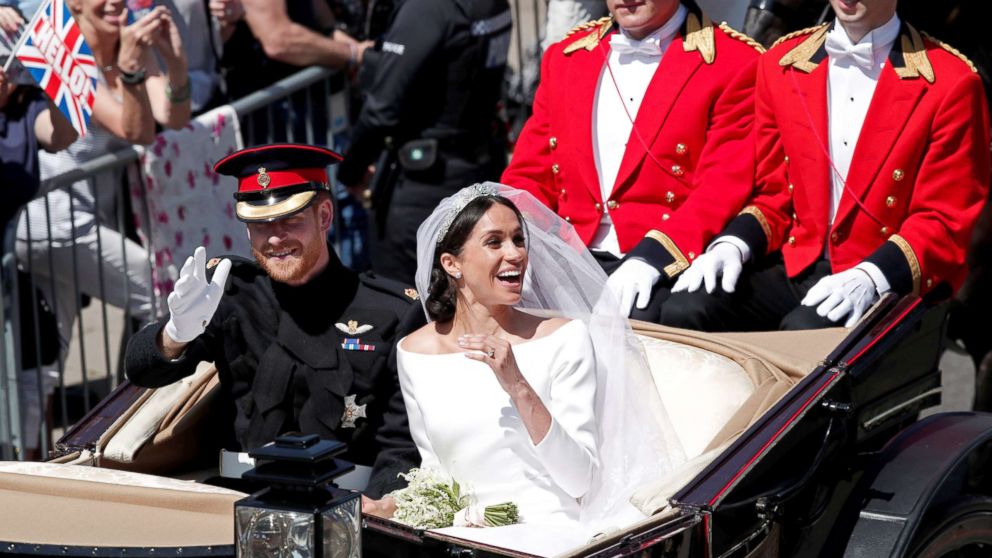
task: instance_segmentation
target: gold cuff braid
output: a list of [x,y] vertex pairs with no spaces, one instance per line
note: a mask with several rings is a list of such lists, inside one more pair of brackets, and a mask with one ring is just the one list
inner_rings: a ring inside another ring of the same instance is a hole
[[675,260],[664,268],[663,272],[671,278],[673,278],[680,273],[689,267],[690,264],[674,242],[665,234],[656,230],[650,230],[645,236],[659,242],[669,253]]
[[917,257],[909,242],[896,233],[889,237],[888,241],[893,242],[902,251],[911,271],[913,287],[912,293],[916,295],[920,294],[921,286],[921,268]]
[[756,219],[761,227],[766,237],[766,242],[771,242],[771,229],[765,217],[759,208],[755,206],[747,206],[737,215],[750,215]]

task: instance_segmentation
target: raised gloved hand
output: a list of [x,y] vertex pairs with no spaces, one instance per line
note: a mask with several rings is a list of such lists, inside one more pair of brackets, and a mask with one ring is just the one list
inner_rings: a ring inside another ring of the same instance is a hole
[[637,308],[642,310],[646,308],[650,300],[652,289],[661,277],[660,271],[653,266],[640,259],[629,259],[623,263],[609,276],[606,285],[616,298],[622,315],[629,315],[636,299]]
[[808,292],[802,301],[803,305],[811,307],[816,306],[817,314],[836,322],[846,316],[845,327],[852,327],[861,317],[864,313],[879,297],[876,286],[868,273],[860,268],[853,268],[842,272],[824,277],[817,282]]
[[188,257],[181,270],[173,291],[168,298],[168,304],[170,311],[170,318],[165,327],[165,333],[176,343],[188,343],[201,334],[213,316],[224,292],[224,288],[231,266],[231,261],[227,259],[222,260],[215,269],[211,282],[206,280],[206,257],[205,250],[202,246],[195,249],[193,257]]
[[696,292],[703,283],[707,293],[712,293],[716,287],[718,275],[722,276],[721,287],[727,293],[733,292],[743,269],[743,256],[740,249],[728,242],[717,242],[706,252],[698,257],[692,265],[681,274],[673,287],[671,292]]

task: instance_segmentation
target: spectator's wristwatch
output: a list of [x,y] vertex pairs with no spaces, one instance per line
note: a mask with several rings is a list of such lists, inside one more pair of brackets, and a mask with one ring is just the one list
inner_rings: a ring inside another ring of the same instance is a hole
[[119,69],[119,76],[122,83],[126,85],[136,85],[144,83],[148,74],[144,68],[140,68],[132,72],[128,72],[120,68]]

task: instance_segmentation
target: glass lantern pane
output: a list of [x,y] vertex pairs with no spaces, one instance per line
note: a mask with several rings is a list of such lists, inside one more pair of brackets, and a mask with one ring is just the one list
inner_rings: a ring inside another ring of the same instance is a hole
[[237,506],[236,511],[236,533],[237,555],[242,558],[313,558],[315,554],[313,549],[314,541],[314,515],[307,513],[271,510],[263,508]]
[[360,498],[356,497],[351,499],[325,511],[323,515],[324,543],[323,558],[360,558],[362,554],[361,547],[361,519]]

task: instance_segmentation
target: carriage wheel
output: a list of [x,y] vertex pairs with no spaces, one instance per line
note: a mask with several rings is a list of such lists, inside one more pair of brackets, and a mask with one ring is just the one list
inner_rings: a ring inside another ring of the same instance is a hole
[[992,556],[992,497],[971,495],[958,498],[944,507],[928,512],[930,519],[922,525],[907,555],[916,558],[978,558]]

